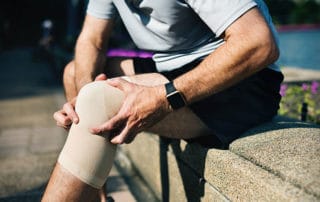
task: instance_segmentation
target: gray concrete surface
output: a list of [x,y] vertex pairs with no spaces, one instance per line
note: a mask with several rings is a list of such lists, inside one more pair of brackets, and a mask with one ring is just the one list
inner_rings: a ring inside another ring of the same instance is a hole
[[[284,180],[300,188],[305,192],[320,198],[320,160],[319,156],[320,146],[320,126],[317,127],[314,125],[298,122],[278,122],[275,124],[267,124],[262,127],[250,131],[246,134],[247,136],[236,141],[231,145],[230,150],[243,158],[247,159]],[[251,135],[253,134],[260,134],[258,135]]]
[[[43,61],[37,62],[32,61],[32,48],[20,48],[2,52],[0,52],[0,201],[4,201],[17,202],[15,201],[28,202],[39,201],[46,185],[48,179],[55,163],[59,152],[63,145],[66,137],[66,132],[62,129],[56,127],[52,115],[64,102],[64,97],[62,87],[56,73],[48,64]],[[129,202],[136,201],[136,199],[122,175],[114,166],[107,182],[107,187],[109,195],[113,196],[116,201],[124,201]]]
[[[164,166],[163,156],[161,152],[160,141],[158,137],[149,133],[141,133],[131,145],[122,148],[123,152],[127,154],[134,166],[147,181],[159,198],[163,197],[163,191],[171,201],[273,201],[320,201],[319,185],[320,181],[320,163],[319,159],[320,143],[320,126],[293,121],[286,119],[275,119],[275,121],[250,130],[241,138],[232,143],[229,150],[206,149],[196,144],[188,144],[184,141],[173,141],[165,154],[167,158],[167,170],[161,171],[160,167]],[[168,184],[164,188],[163,184]]]

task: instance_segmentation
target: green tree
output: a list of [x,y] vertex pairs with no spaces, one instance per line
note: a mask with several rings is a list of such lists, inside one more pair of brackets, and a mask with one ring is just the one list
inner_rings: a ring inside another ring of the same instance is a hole
[[296,5],[292,11],[290,17],[290,22],[293,23],[299,24],[304,23],[319,23],[320,19],[320,4],[319,4],[314,0],[305,0],[307,1],[302,1],[296,4]]
[[298,1],[288,0],[265,0],[265,1],[269,8],[271,14],[275,23],[280,24],[291,24],[312,23],[320,23],[320,4],[319,2],[318,4],[316,0],[302,0]]
[[290,14],[295,7],[296,6],[294,2],[291,0],[265,0],[266,3],[268,7],[273,18],[273,21],[278,24],[285,24],[289,23],[289,18],[287,17],[291,15]]

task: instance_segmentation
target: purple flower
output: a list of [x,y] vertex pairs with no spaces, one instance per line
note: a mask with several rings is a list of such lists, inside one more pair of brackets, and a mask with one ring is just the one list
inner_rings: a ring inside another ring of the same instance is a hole
[[305,91],[309,89],[309,85],[305,83],[303,83],[302,86],[301,86],[303,91]]
[[280,88],[280,92],[279,92],[282,97],[286,95],[286,91],[288,87],[288,85],[286,84],[282,84]]
[[317,81],[313,81],[311,85],[311,90],[312,94],[317,94],[319,85],[320,85]]

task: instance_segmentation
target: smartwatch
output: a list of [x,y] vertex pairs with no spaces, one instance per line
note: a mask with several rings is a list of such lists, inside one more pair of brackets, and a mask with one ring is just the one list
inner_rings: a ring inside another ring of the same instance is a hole
[[167,99],[171,107],[171,108],[175,110],[183,107],[186,106],[186,102],[183,96],[175,87],[173,83],[173,81],[169,81],[171,82],[165,84],[166,94]]

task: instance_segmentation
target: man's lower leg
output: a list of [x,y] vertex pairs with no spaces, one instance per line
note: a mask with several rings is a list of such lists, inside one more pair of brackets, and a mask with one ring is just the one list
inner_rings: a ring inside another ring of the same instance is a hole
[[[51,177],[42,201],[90,201],[95,199],[98,195],[98,191],[104,184],[111,168],[113,164],[113,160],[116,150],[116,146],[112,144],[104,137],[89,133],[89,128],[101,124],[115,115],[121,106],[123,98],[123,93],[119,90],[106,84],[104,81],[98,81],[85,85],[79,93],[76,106],[76,110],[80,119],[80,123],[72,125],[66,142],[62,151],[59,157],[58,162]],[[104,134],[106,137],[108,134]]]

